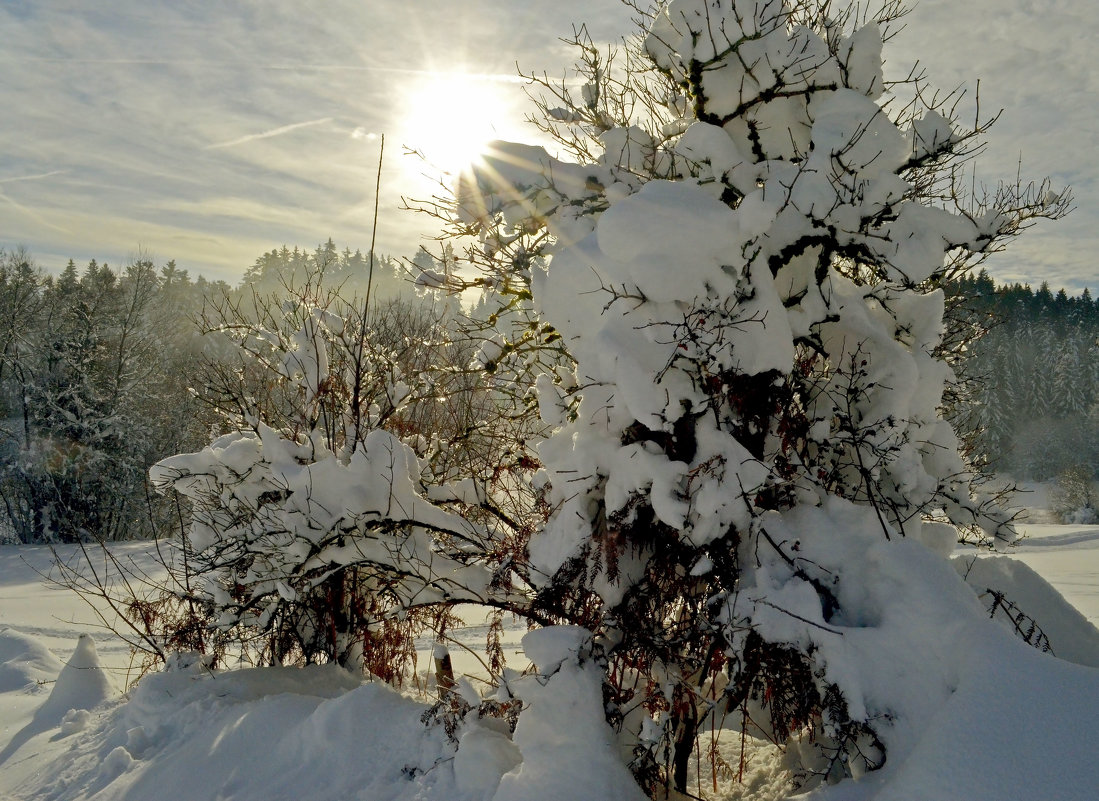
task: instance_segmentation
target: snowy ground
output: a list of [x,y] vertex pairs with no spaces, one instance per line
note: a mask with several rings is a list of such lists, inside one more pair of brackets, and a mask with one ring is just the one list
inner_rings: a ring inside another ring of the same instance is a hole
[[1028,565],[1054,585],[1060,593],[1094,625],[1099,626],[1099,526],[1068,526],[1048,524],[1023,526],[1026,537],[1015,549],[1013,556]]
[[[0,546],[0,800],[161,799],[165,801],[275,799],[478,799],[637,798],[623,772],[606,757],[613,751],[596,721],[587,721],[575,700],[595,691],[592,677],[579,668],[544,688],[529,688],[526,700],[539,699],[512,741],[494,721],[465,727],[456,753],[442,730],[420,725],[427,700],[400,696],[385,687],[361,683],[336,669],[242,671],[214,676],[195,668],[150,676],[124,696],[130,658],[123,643],[94,628],[97,613],[69,592],[41,582],[53,559],[46,548]],[[1093,798],[1099,775],[1092,756],[1092,723],[1099,712],[1099,672],[999,640],[994,632],[976,633],[960,668],[956,693],[935,718],[935,735],[919,741],[908,758],[858,782],[847,782],[812,793],[813,801],[953,801]],[[1011,563],[974,568],[998,575],[1014,571],[1035,617],[1054,603],[1015,566],[1020,562],[1042,575],[1093,625],[1099,624],[1099,527],[1030,523]],[[750,749],[744,785],[723,777],[716,794],[704,763],[697,791],[708,798],[777,798],[782,784],[764,793],[764,786],[782,771],[782,758],[772,749]],[[1072,620],[1048,632],[1058,654],[1084,662],[1099,659],[1099,630]],[[146,543],[116,547],[118,557],[154,573],[157,567]],[[726,733],[720,751],[729,767],[739,767],[740,737]],[[471,626],[460,638],[474,650],[484,641],[484,626]],[[477,673],[476,660],[452,648],[459,672]],[[507,649],[518,657],[522,628],[508,631]],[[545,640],[527,644],[547,652],[563,644]],[[60,552],[68,560],[79,556],[71,547]]]

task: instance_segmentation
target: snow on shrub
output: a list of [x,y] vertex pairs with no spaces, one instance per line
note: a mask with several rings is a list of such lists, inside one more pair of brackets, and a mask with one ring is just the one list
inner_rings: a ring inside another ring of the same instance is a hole
[[1060,473],[1050,494],[1050,507],[1062,522],[1077,524],[1093,524],[1098,520],[1095,507],[1097,494],[1093,471],[1085,465],[1074,465]]
[[[987,126],[963,130],[947,106],[923,105],[923,82],[914,78],[912,103],[888,105],[880,54],[900,7],[887,2],[877,17],[811,0],[675,0],[655,14],[636,51],[657,77],[619,76],[600,62],[591,44],[579,40],[591,88],[575,103],[566,87],[556,88],[545,126],[577,160],[554,159],[543,148],[501,142],[457,187],[456,219],[485,243],[473,257],[497,283],[528,279],[535,310],[575,360],[571,376],[559,369],[537,383],[543,420],[560,426],[539,448],[553,516],[529,544],[530,571],[540,613],[589,627],[607,660],[605,710],[631,748],[634,773],[649,790],[666,782],[683,791],[698,729],[708,717],[731,715],[746,729],[777,741],[802,740],[803,772],[833,778],[879,768],[894,747],[903,752],[932,707],[951,693],[950,660],[936,643],[983,614],[975,599],[942,558],[942,525],[924,526],[930,517],[980,531],[986,542],[1011,543],[1010,516],[974,489],[954,432],[941,415],[944,388],[953,376],[941,353],[944,303],[938,284],[973,264],[1036,217],[1061,215],[1064,205],[1046,205],[1040,188],[1004,189],[985,199],[964,198],[949,169],[970,155]],[[644,109],[652,118],[631,121],[628,108]],[[912,672],[896,673],[889,665],[908,661]]]
[[[351,342],[343,341],[345,320],[322,307],[310,307],[307,297],[284,304],[281,328],[239,324],[233,333],[267,370],[266,381],[284,385],[280,396],[287,405],[279,430],[253,415],[237,421],[238,430],[220,437],[200,452],[169,457],[152,467],[151,480],[161,489],[171,488],[190,501],[192,512],[176,574],[185,601],[199,603],[191,629],[214,628],[221,643],[234,642],[270,662],[334,660],[346,666],[366,667],[386,679],[399,680],[412,648],[411,636],[433,607],[487,598],[493,573],[485,566],[486,534],[480,527],[428,500],[424,478],[431,473],[409,445],[383,425],[397,426],[411,391],[395,359],[363,348],[372,331],[350,332]],[[467,493],[444,486],[432,486],[433,495],[453,503]],[[184,646],[206,647],[200,631]]]

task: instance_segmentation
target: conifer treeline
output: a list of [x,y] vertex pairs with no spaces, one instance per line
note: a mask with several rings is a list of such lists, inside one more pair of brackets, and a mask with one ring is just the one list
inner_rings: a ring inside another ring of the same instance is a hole
[[370,255],[345,247],[341,252],[331,238],[313,250],[283,246],[263,254],[245,271],[240,288],[248,288],[262,294],[277,293],[291,286],[299,286],[310,277],[321,280],[326,287],[339,289],[345,297],[364,296],[369,282],[373,295],[389,297],[412,292],[401,265],[391,257],[375,255],[372,265]]
[[170,261],[161,268],[142,258],[119,270],[93,260],[80,272],[72,260],[57,277],[45,274],[25,252],[0,253],[0,403],[3,418],[0,452],[0,537],[27,542],[148,537],[171,517],[164,501],[145,492],[147,467],[165,454],[201,442],[205,434],[191,389],[203,346],[191,318],[207,298],[230,292],[228,284],[192,278]]
[[997,286],[986,271],[959,280],[953,291],[964,300],[965,311],[988,332],[971,346],[971,355],[962,369],[974,380],[975,394],[962,412],[976,432],[975,446],[979,455],[986,459],[993,470],[1021,479],[1048,479],[1069,468],[1083,465],[1091,474],[1099,474],[1099,308],[1087,288],[1079,296],[1069,296],[1063,288],[1054,293],[1044,281],[1037,291],[1020,283]]

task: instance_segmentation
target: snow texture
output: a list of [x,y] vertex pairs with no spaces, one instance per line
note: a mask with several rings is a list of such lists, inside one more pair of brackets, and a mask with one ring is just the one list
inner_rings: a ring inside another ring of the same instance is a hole
[[[582,658],[587,634],[566,627],[530,634],[524,644],[538,661],[539,672],[515,683],[527,707],[514,738],[485,725],[464,729],[456,754],[438,729],[424,729],[419,719],[426,706],[376,684],[365,684],[336,667],[297,669],[267,668],[211,674],[199,666],[147,676],[125,701],[112,696],[97,704],[104,687],[80,689],[69,694],[85,710],[52,720],[26,738],[13,737],[26,728],[49,695],[37,686],[4,684],[0,703],[0,795],[19,801],[122,801],[129,799],[253,801],[296,798],[413,801],[487,801],[515,797],[552,801],[563,798],[637,799],[602,717],[577,701],[598,690],[598,676]],[[931,652],[924,642],[895,645],[909,650],[901,662],[880,661],[878,668],[915,678],[929,666],[949,667],[954,686],[923,696],[914,688],[910,702],[928,706],[906,754],[899,753],[880,772],[813,791],[811,801],[1030,801],[1035,798],[1092,799],[1099,775],[1092,752],[1092,722],[1099,713],[1099,672],[1031,649],[978,610],[982,621],[960,624]],[[24,609],[17,626],[0,630],[0,663],[37,682],[58,678],[63,666],[31,631],[56,630],[58,607],[40,603]],[[1054,583],[1080,600],[1078,577],[1099,575],[1094,549],[1079,549],[1099,536],[1099,527],[1043,526],[1018,556],[1065,554],[1069,560],[1048,563]],[[21,559],[0,559],[0,607],[10,608],[37,577]],[[1065,601],[1043,581],[1024,569],[1022,584],[1047,597],[1052,605],[1035,604],[1031,612],[1051,632]],[[76,664],[94,665],[89,644],[78,643]],[[994,556],[987,567],[995,576],[1013,573]],[[921,615],[899,602],[885,614]],[[545,786],[520,779],[525,769],[546,779]],[[1097,630],[1070,620],[1076,637]],[[68,595],[71,612],[78,612],[83,602]],[[926,558],[912,542],[914,565]],[[23,549],[30,557],[45,549]]]

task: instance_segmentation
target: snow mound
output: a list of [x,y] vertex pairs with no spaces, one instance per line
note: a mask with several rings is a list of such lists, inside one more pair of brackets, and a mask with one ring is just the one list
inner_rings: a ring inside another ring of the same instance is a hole
[[419,720],[425,707],[378,683],[362,684],[347,672],[337,667],[261,668],[214,674],[199,668],[145,676],[128,702],[112,709],[98,725],[82,733],[71,749],[12,794],[15,799],[86,799],[188,801],[231,799],[391,800],[425,798],[482,799],[456,791],[450,748],[442,731],[425,727]]
[[42,724],[59,725],[69,710],[89,710],[119,694],[100,663],[93,638],[87,634],[81,634],[78,638],[76,649],[68,662],[60,672],[49,696],[36,713],[34,718]]
[[61,670],[62,664],[48,649],[33,637],[9,628],[2,628],[0,632],[0,694],[15,691],[38,691],[41,682],[52,680]]
[[1099,783],[1099,762],[1095,761],[1093,722],[1099,713],[1099,671],[1060,660],[1030,648],[996,625],[971,628],[970,648],[955,691],[937,711],[923,731],[922,737],[906,758],[862,779],[859,783],[846,782],[808,794],[805,801],[1027,801],[1056,798],[1060,801],[1092,801]]
[[[12,733],[9,740],[0,752],[0,765],[8,769],[17,763],[13,758],[24,746],[44,733],[60,727],[59,737],[64,737],[83,730],[91,723],[91,714],[79,715],[97,706],[117,693],[100,665],[94,642],[90,635],[82,634],[78,637],[77,646],[67,665],[60,669],[59,676],[56,669],[60,664],[44,647],[29,637],[6,631],[0,642],[33,657],[40,669],[57,678],[49,695],[22,726]],[[0,706],[10,718],[0,718],[0,733],[8,733],[8,721],[18,724],[21,717],[18,704]],[[27,664],[27,660],[16,657],[4,663],[10,665]]]
[[[1081,665],[1099,668],[1099,630],[1040,575],[1027,565],[1013,558],[1000,556],[961,556],[952,560],[955,568],[978,594],[994,590],[1036,622],[1048,639],[1054,654],[1062,659]],[[997,619],[1010,624],[1005,615],[997,614]]]
[[587,644],[584,630],[574,626],[559,626],[529,632],[523,639],[524,652],[544,671],[517,682],[517,694],[523,699],[525,708],[515,732],[514,740],[524,760],[516,769],[503,776],[493,801],[554,801],[559,798],[577,801],[642,801],[646,798],[619,757],[616,739],[602,713],[602,671],[584,653]]
[[498,719],[464,720],[459,727],[456,745],[441,727],[424,726],[425,705],[378,683],[363,683],[340,667],[258,668],[216,674],[198,666],[146,676],[125,703],[105,711],[98,719],[70,712],[63,725],[73,735],[72,746],[11,792],[11,799],[95,799],[99,801],[194,801],[280,799],[399,801],[554,801],[558,799],[643,801],[644,797],[619,757],[617,741],[601,714],[601,671],[585,654],[589,646],[582,630],[554,628],[528,634],[526,644],[552,669],[514,682],[526,707],[512,741],[506,723]]
[[457,790],[461,796],[473,799],[492,799],[500,783],[501,777],[518,766],[523,761],[519,750],[505,732],[482,725],[470,726],[461,736],[454,762],[454,768]]

